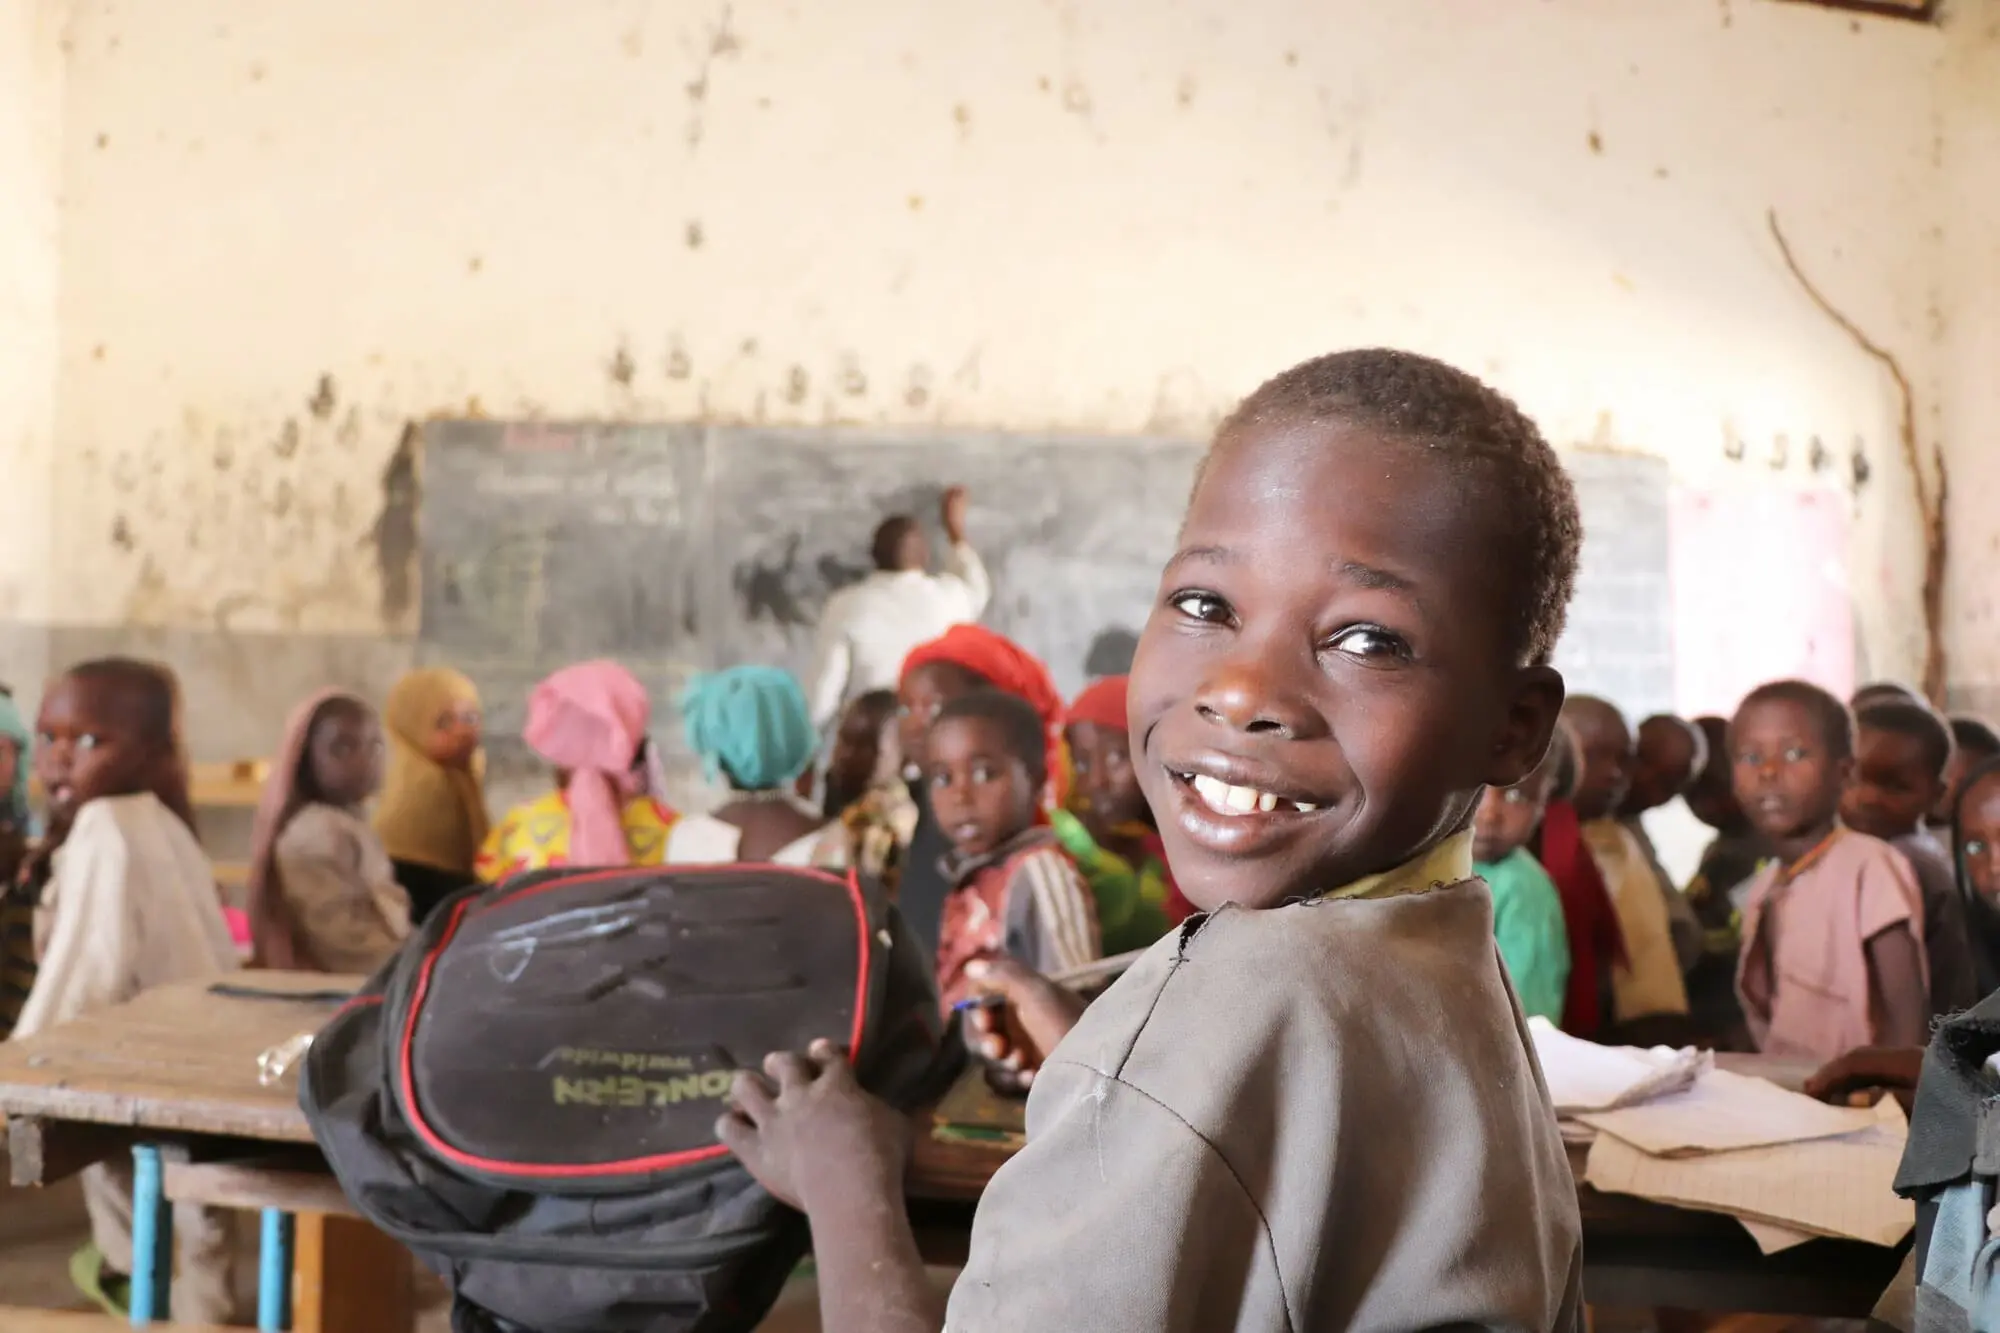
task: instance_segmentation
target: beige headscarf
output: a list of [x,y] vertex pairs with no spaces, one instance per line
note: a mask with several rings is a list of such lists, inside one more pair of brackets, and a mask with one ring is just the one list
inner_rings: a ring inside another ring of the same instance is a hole
[[373,823],[392,859],[470,875],[476,855],[487,834],[488,821],[480,775],[483,756],[476,755],[469,770],[450,769],[436,763],[422,749],[423,740],[434,730],[438,718],[457,704],[479,704],[478,690],[466,676],[450,668],[425,668],[405,674],[390,692],[384,714],[389,751],[385,782]]

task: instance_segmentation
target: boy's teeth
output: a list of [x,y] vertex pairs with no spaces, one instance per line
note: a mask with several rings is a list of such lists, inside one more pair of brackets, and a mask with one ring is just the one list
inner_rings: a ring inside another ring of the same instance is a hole
[[1234,815],[1254,812],[1271,813],[1281,808],[1306,813],[1317,809],[1314,805],[1281,799],[1272,793],[1227,784],[1208,775],[1196,774],[1190,776],[1190,785],[1206,805],[1217,813]]

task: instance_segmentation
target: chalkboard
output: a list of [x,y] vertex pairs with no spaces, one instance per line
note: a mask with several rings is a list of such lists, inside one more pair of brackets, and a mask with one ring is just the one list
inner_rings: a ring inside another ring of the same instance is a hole
[[[518,733],[526,691],[545,672],[582,657],[616,656],[648,683],[663,711],[690,672],[742,661],[778,662],[803,675],[810,664],[814,624],[829,595],[868,572],[868,537],[882,516],[908,511],[934,524],[938,499],[949,482],[969,487],[969,534],[992,574],[995,595],[984,620],[1043,657],[1066,694],[1093,676],[1123,669],[1158,586],[1202,449],[1184,440],[732,427],[434,422],[424,432],[420,512],[423,570],[420,654],[464,668],[487,692],[490,730],[501,739]],[[1567,456],[1587,527],[1583,570],[1558,660],[1576,689],[1603,692],[1638,715],[1669,706],[1673,681],[1667,570],[1667,471],[1662,461],[1636,456],[1577,452]]]

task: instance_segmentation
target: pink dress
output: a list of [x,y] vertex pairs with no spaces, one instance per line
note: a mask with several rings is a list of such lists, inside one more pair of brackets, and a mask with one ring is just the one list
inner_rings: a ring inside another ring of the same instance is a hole
[[1760,1052],[1827,1062],[1851,1049],[1880,1043],[1880,1026],[1865,945],[1887,929],[1905,929],[1923,938],[1923,908],[1915,875],[1906,858],[1887,843],[1850,830],[1840,829],[1788,869],[1768,864],[1755,875],[1744,907],[1737,987]]

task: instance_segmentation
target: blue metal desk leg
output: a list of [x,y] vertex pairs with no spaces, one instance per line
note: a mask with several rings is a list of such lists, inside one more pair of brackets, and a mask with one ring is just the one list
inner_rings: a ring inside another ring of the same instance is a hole
[[291,1297],[293,1274],[293,1217],[288,1213],[276,1208],[262,1209],[257,1328],[263,1333],[284,1333],[291,1328]]
[[155,1145],[138,1145],[133,1148],[134,1166],[133,1207],[133,1270],[130,1283],[130,1322],[135,1328],[168,1319],[174,1250],[171,1206],[164,1197],[163,1165],[160,1150]]

